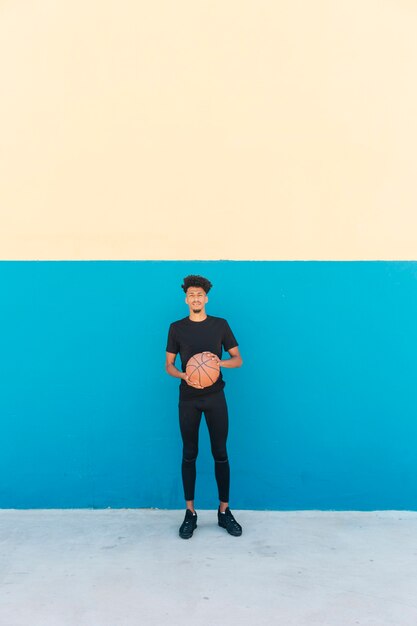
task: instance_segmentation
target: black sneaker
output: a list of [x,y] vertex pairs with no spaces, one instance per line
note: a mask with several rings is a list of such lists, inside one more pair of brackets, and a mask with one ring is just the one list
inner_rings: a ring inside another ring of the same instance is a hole
[[242,528],[240,524],[236,521],[229,507],[226,508],[225,513],[220,513],[220,506],[218,509],[218,525],[226,529],[228,533],[234,536],[240,536],[242,533]]
[[185,517],[183,522],[179,529],[179,533],[180,537],[186,539],[190,538],[193,534],[194,529],[197,527],[197,513],[193,513],[190,509],[186,509]]

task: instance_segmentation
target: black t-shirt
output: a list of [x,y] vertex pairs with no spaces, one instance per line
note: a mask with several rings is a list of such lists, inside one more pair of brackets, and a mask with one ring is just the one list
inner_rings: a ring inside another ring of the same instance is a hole
[[[169,328],[166,351],[172,353],[180,353],[182,369],[185,373],[188,360],[195,354],[205,351],[210,351],[222,359],[222,345],[225,352],[238,345],[237,340],[233,334],[227,321],[223,318],[207,315],[206,319],[199,322],[193,321],[186,317],[172,323]],[[220,368],[220,375],[216,382],[212,385],[203,389],[194,388],[187,384],[185,380],[181,380],[179,388],[180,392],[180,399],[194,398],[223,389],[225,385]]]

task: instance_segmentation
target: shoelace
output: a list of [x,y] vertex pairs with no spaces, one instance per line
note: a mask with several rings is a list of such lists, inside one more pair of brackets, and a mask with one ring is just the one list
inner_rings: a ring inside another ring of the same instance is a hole
[[183,528],[184,530],[188,530],[192,528],[193,526],[194,517],[188,517],[184,520],[183,524]]
[[227,525],[231,526],[236,530],[240,530],[241,528],[240,526],[233,516],[234,515],[230,512],[227,512],[226,510],[225,516],[225,520]]

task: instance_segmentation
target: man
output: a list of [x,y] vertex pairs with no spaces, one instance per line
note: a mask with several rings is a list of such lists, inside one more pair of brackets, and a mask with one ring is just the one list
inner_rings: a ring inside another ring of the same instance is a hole
[[[205,352],[222,367],[231,368],[240,367],[243,362],[239,352],[237,341],[225,319],[205,314],[205,306],[208,301],[207,295],[212,286],[210,280],[198,275],[188,275],[181,286],[186,295],[185,301],[189,308],[189,316],[172,323],[169,328],[166,350],[166,370],[169,375],[181,379],[179,390],[179,418],[183,447],[183,453],[181,469],[186,507],[185,518],[179,530],[180,538],[189,539],[197,525],[197,514],[194,508],[194,498],[196,475],[196,460],[198,453],[198,435],[202,412],[204,413],[210,435],[211,449],[215,464],[215,476],[219,494],[218,524],[234,536],[242,535],[242,528],[235,519],[229,507],[230,470],[226,446],[228,430],[228,410],[224,390],[225,383],[221,371],[218,380],[212,385],[205,388],[190,380],[186,373],[186,365],[190,357],[198,353]],[[174,364],[178,351],[181,357],[182,371],[176,368]],[[230,354],[231,358],[222,361],[222,347]]]

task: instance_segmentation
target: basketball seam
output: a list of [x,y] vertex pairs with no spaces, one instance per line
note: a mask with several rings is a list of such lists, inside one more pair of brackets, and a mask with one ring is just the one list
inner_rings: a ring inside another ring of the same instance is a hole
[[[186,367],[186,372],[189,367],[190,367],[188,364],[191,359],[195,360],[197,364],[194,369],[188,376],[190,376],[194,374],[196,370],[200,369],[203,365],[210,369],[217,370],[215,371],[219,372],[221,371],[217,368],[208,364],[212,357],[208,357],[207,360],[202,362],[203,363],[198,363],[197,359],[193,356],[189,359],[189,360]],[[214,382],[209,373],[205,372],[210,381],[214,384]],[[198,377],[200,386],[202,386],[201,383],[201,374],[199,370],[198,374]],[[191,368],[192,366],[194,364],[191,364]]]

